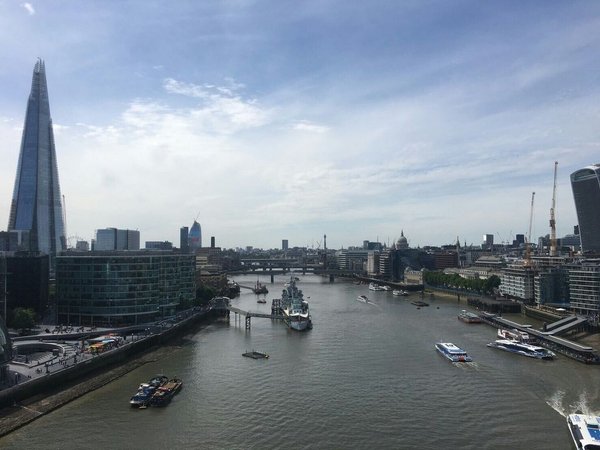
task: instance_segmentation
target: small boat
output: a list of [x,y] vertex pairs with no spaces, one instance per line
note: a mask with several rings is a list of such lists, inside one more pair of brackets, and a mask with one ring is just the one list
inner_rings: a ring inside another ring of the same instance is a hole
[[577,449],[586,450],[594,450],[600,448],[600,417],[591,415],[575,414],[570,414],[567,418],[570,433]]
[[364,295],[361,295],[357,297],[357,300],[363,303],[369,303],[368,297]]
[[381,288],[385,291],[392,291],[392,288],[388,285],[386,285]]
[[257,303],[264,304],[266,303],[266,299],[264,298],[259,298],[257,301]]
[[407,291],[403,290],[393,290],[392,293],[392,295],[397,296],[407,296],[409,295]]
[[452,343],[436,343],[435,347],[438,351],[441,354],[448,359],[453,362],[471,362],[472,358],[463,350]]
[[268,292],[268,290],[266,286],[261,284],[259,281],[257,281],[255,287],[254,289],[253,287],[253,291],[256,295],[263,294],[267,294]]
[[412,304],[419,307],[429,306],[429,304],[423,301],[417,300],[410,303]]
[[522,342],[518,342],[513,340],[503,339],[499,339],[492,343],[487,344],[488,347],[495,348],[529,357],[548,360],[552,359],[556,356],[555,353],[542,347],[536,346]]
[[130,402],[131,407],[144,408],[148,406],[153,395],[156,390],[156,386],[152,386],[147,383],[142,383],[138,389],[135,395],[131,397]]
[[369,290],[376,291],[383,291],[384,289],[383,287],[373,282],[372,281],[369,285]]
[[457,315],[458,319],[466,323],[481,323],[482,321],[480,317],[476,314],[465,310],[463,310]]
[[253,350],[252,351],[243,353],[242,356],[247,357],[254,359],[268,359],[269,357],[270,356],[266,353],[260,352]]

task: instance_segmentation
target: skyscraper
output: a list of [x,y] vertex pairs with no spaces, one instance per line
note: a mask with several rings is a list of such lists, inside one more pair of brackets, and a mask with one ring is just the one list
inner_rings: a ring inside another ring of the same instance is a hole
[[195,220],[189,232],[188,239],[188,244],[190,251],[194,251],[202,247],[202,240],[201,227],[199,223]]
[[582,251],[587,252],[587,251],[600,252],[600,164],[595,164],[573,172],[570,177],[574,198],[578,221]]
[[15,183],[9,218],[8,230],[29,232],[29,250],[54,255],[66,248],[65,230],[53,132],[52,121],[50,112],[44,61],[38,60],[34,67],[31,91],[28,101]]

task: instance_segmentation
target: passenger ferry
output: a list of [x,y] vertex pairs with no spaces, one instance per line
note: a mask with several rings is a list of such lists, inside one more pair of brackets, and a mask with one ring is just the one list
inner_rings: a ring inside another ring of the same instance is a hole
[[465,310],[462,310],[458,315],[458,319],[466,323],[481,323],[482,321],[480,317],[476,314]]
[[407,296],[409,295],[407,291],[403,290],[393,290],[392,294],[395,296]]
[[472,358],[463,350],[452,343],[436,343],[435,346],[438,351],[444,356],[448,359],[453,362],[471,362]]
[[591,415],[571,414],[567,417],[567,421],[571,435],[577,449],[586,450],[600,450],[600,417]]
[[533,340],[528,333],[521,331],[517,329],[510,330],[502,329],[498,329],[497,335],[499,339],[507,339],[527,343],[531,343]]
[[510,352],[516,353],[525,356],[541,359],[547,359],[545,360],[553,359],[556,355],[552,352],[542,347],[536,346],[522,342],[505,339],[500,339],[486,345],[489,347],[496,348]]
[[371,282],[369,285],[369,290],[376,291],[383,291],[384,289],[383,287],[375,283]]

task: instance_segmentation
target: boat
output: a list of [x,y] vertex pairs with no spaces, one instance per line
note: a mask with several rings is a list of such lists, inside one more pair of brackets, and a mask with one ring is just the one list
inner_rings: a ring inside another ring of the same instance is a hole
[[384,289],[383,287],[373,282],[372,281],[369,285],[369,290],[376,291],[383,291]]
[[495,348],[522,355],[539,359],[543,359],[547,360],[552,359],[556,356],[553,352],[542,347],[536,346],[522,342],[506,339],[499,339],[494,342],[487,344],[488,347]]
[[168,377],[164,375],[160,374],[155,376],[146,383],[141,383],[135,395],[131,397],[130,401],[130,405],[133,407],[144,408],[148,406],[152,397],[157,389],[162,386],[168,381]]
[[392,293],[392,295],[397,296],[407,296],[409,295],[407,291],[403,290],[393,290]]
[[567,418],[570,433],[577,449],[586,450],[596,450],[600,449],[600,417],[591,415],[575,414],[570,414]]
[[452,343],[444,343],[440,342],[435,344],[435,348],[444,356],[448,359],[453,362],[471,362],[472,358],[463,350]]
[[369,303],[368,297],[364,295],[361,295],[357,297],[357,300],[363,303]]
[[385,291],[390,291],[393,289],[388,285],[386,285],[381,288]]
[[502,329],[498,329],[497,335],[499,339],[507,339],[527,343],[532,343],[533,340],[528,333],[521,331],[517,329],[510,330]]
[[150,400],[150,405],[155,406],[165,406],[170,403],[173,397],[181,390],[183,383],[180,379],[174,378],[169,380],[165,383],[156,389]]
[[282,293],[281,304],[281,308],[285,323],[287,324],[289,328],[299,331],[303,331],[308,329],[312,329],[312,322],[309,310],[308,302],[304,301],[302,290],[297,288],[295,278],[291,277],[290,281],[285,284]]
[[269,355],[266,353],[260,352],[253,350],[250,352],[246,352],[242,354],[242,356],[247,357],[254,359],[268,359]]
[[457,315],[458,319],[466,323],[481,323],[482,321],[480,317],[476,314],[465,310],[463,310]]
[[429,306],[429,304],[423,301],[418,300],[416,301],[412,301],[411,304],[412,304],[419,307]]
[[259,298],[257,301],[257,303],[264,304],[266,303],[266,299],[264,298]]
[[257,281],[255,287],[253,288],[253,292],[258,295],[261,294],[267,294],[268,292],[268,290],[266,286],[261,284],[259,281]]

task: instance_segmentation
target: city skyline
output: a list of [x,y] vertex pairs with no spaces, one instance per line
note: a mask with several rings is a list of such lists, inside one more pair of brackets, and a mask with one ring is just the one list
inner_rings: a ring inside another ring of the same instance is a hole
[[99,2],[66,5],[4,2],[0,4],[0,34],[5,44],[0,50],[4,63],[0,71],[0,137],[3,143],[0,176],[0,221],[7,223],[24,116],[23,99],[28,92],[32,62],[41,56],[47,63],[62,191],[66,198],[67,234],[90,241],[95,230],[109,226],[140,230],[142,240],[178,242],[179,227],[191,225],[196,214],[206,236],[215,236],[219,246],[277,248],[285,237],[291,246],[316,246],[326,232],[330,249],[358,245],[364,240],[394,242],[403,229],[412,247],[455,243],[481,244],[481,234],[492,233],[498,243],[527,232],[531,191],[536,191],[533,236],[548,235],[554,160],[558,161],[556,220],[558,237],[571,233],[577,222],[569,174],[597,162],[599,87],[593,75],[600,64],[595,56],[600,42],[600,4],[547,2],[483,4],[476,2],[377,2],[367,5],[349,5],[345,2],[306,2],[292,7],[276,2],[134,3],[120,4]]

